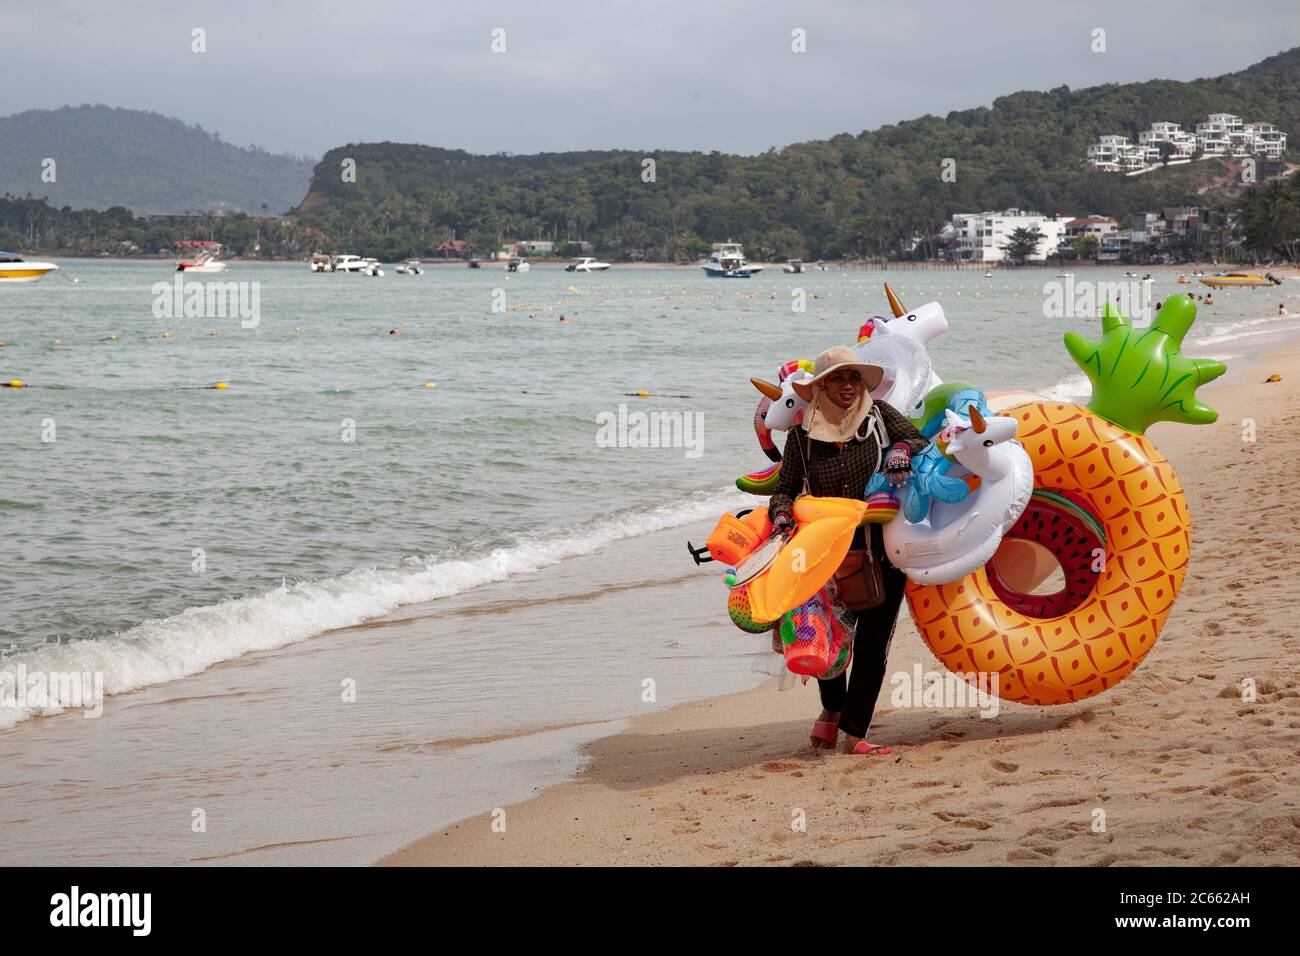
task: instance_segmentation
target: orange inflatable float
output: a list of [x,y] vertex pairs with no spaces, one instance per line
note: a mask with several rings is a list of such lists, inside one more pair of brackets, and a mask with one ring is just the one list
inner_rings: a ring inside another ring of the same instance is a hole
[[1103,337],[1094,342],[1069,332],[1064,340],[1068,351],[1094,385],[1089,407],[1040,400],[1002,411],[1018,420],[1017,438],[1033,460],[1034,493],[1027,509],[1003,541],[1022,541],[1051,554],[1060,565],[1066,587],[1052,595],[1025,593],[1014,586],[1039,576],[1038,572],[998,573],[998,557],[959,581],[937,585],[908,584],[908,603],[922,638],[945,666],[958,673],[997,672],[1001,698],[1031,705],[1067,703],[1091,697],[1113,686],[1137,668],[1153,647],[1178,594],[1190,556],[1191,525],[1184,493],[1170,464],[1143,434],[1149,425],[1164,420],[1196,424],[1214,422],[1218,413],[1196,399],[1195,389],[1226,371],[1221,362],[1185,358],[1178,350],[1197,313],[1194,302],[1186,294],[1170,297],[1149,329],[1136,329],[1108,305],[1102,319]]

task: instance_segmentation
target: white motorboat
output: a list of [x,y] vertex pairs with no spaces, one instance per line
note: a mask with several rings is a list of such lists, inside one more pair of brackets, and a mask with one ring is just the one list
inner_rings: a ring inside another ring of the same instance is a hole
[[343,255],[335,257],[331,271],[338,272],[350,272],[360,273],[368,270],[368,261],[354,255]]
[[7,252],[0,252],[0,283],[22,283],[35,281],[47,274],[58,269],[57,265],[47,262],[31,262],[24,259],[18,254]]
[[383,277],[384,273],[382,269],[381,264],[377,259],[367,258],[362,260],[363,265],[360,271],[366,275],[374,277]]
[[196,273],[203,274],[221,273],[227,270],[228,265],[212,256],[202,256],[192,262],[183,261],[177,262],[176,271],[181,273],[192,274]]
[[333,264],[330,256],[319,254],[314,254],[308,261],[310,271],[314,273],[324,273],[333,271]]
[[527,273],[530,269],[530,264],[527,259],[515,258],[510,258],[505,265],[505,271],[512,272]]
[[582,257],[573,260],[566,268],[565,272],[592,272],[608,270],[612,266],[608,263],[602,262],[590,257]]
[[401,275],[422,275],[422,270],[418,259],[409,259],[395,267],[395,273]]
[[762,270],[762,266],[749,264],[744,256],[741,243],[727,242],[714,244],[711,257],[701,265],[708,277],[747,278]]
[[782,269],[784,273],[795,274],[799,274],[805,271],[802,261],[798,259],[789,259],[783,264]]

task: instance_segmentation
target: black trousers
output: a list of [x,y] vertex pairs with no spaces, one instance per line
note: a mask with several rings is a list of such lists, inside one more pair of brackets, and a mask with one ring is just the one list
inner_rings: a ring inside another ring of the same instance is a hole
[[848,736],[866,738],[883,680],[889,651],[906,584],[906,576],[885,560],[880,528],[876,525],[871,527],[872,546],[881,562],[885,599],[879,606],[858,613],[854,637],[853,658],[849,671],[831,680],[819,681],[821,704],[828,712],[841,714],[839,728]]

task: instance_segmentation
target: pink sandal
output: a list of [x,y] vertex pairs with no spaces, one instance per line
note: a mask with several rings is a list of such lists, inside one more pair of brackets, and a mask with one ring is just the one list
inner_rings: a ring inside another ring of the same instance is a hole
[[810,740],[814,749],[822,749],[816,747],[816,740],[825,741],[828,745],[828,749],[835,749],[838,737],[838,722],[822,721],[814,721],[813,729],[810,736]]
[[850,752],[855,755],[878,756],[884,756],[892,753],[892,748],[886,745],[878,745],[872,744],[864,740],[860,740]]

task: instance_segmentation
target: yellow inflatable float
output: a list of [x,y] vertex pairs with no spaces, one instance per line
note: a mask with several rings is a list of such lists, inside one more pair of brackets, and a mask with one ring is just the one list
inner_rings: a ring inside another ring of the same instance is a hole
[[1131,673],[1149,653],[1178,594],[1190,556],[1191,524],[1184,493],[1170,464],[1144,435],[1146,428],[1161,419],[1196,424],[1214,422],[1218,413],[1196,399],[1195,389],[1226,371],[1221,362],[1183,358],[1178,349],[1196,314],[1195,305],[1188,295],[1169,298],[1150,329],[1137,329],[1108,305],[1100,342],[1067,333],[1066,348],[1093,383],[1093,397],[1088,406],[1039,401],[1003,411],[1019,420],[1018,437],[1033,462],[1035,491],[1031,503],[1006,540],[1029,541],[1059,560],[1067,585],[1056,594],[1039,596],[1018,591],[998,569],[998,558],[960,580],[940,585],[908,584],[908,603],[922,638],[945,666],[957,673],[997,672],[1001,698],[1036,705],[1067,703],[1099,694]]

